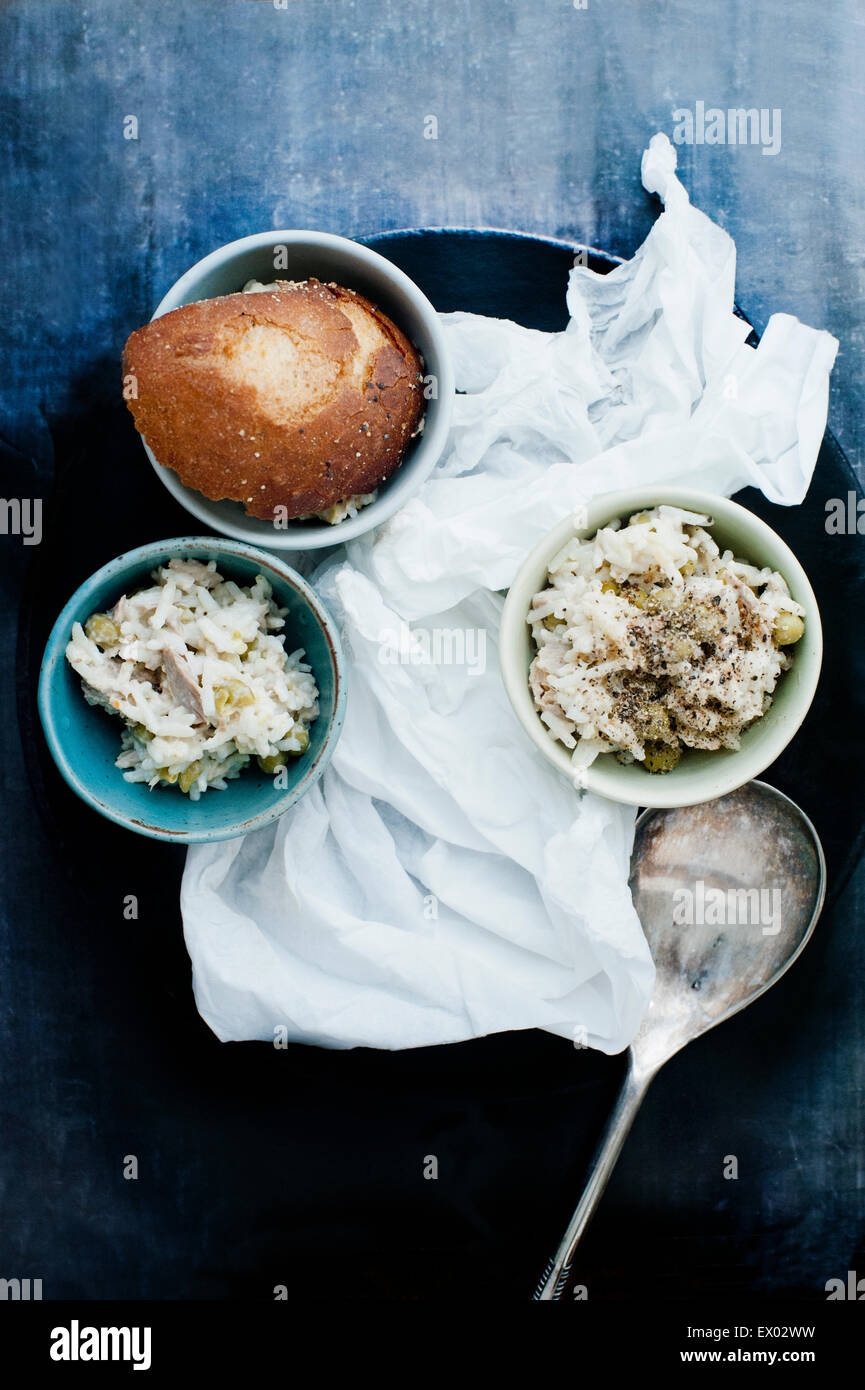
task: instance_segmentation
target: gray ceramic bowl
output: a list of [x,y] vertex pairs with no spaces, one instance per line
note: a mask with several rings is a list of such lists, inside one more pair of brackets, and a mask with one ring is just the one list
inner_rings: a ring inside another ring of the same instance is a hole
[[[230,839],[267,825],[300,799],[321,776],[337,743],[344,719],[345,685],[341,644],[333,620],[311,587],[282,560],[241,543],[210,538],[182,537],[138,547],[109,562],[82,584],[65,605],[52,630],[43,656],[38,693],[39,710],[48,746],[65,781],[89,805],[113,821],[147,837],[189,844]],[[152,569],[177,556],[215,562],[223,575],[247,586],[261,571],[271,584],[276,602],[287,609],[284,631],[287,651],[303,648],[319,687],[319,716],[310,727],[310,745],[305,755],[292,760],[281,783],[250,765],[223,790],[209,790],[195,803],[173,787],[128,782],[114,764],[121,747],[122,721],[84,701],[80,680],[64,657],[73,624],[112,605],[123,593],[147,581]]]
[[533,596],[544,586],[550,560],[572,536],[588,537],[617,518],[625,520],[635,512],[665,503],[714,517],[711,532],[722,549],[729,548],[740,559],[777,570],[785,578],[793,598],[805,608],[805,634],[796,646],[792,669],[781,675],[770,710],[744,733],[739,751],[687,752],[674,771],[661,775],[647,773],[640,763],[623,765],[612,755],[601,755],[582,775],[580,785],[616,801],[644,807],[671,807],[701,803],[724,795],[763,773],[790,741],[806,716],[817,686],[822,658],[822,633],[818,606],[806,575],[788,546],[759,518],[735,502],[689,489],[653,487],[610,493],[593,499],[579,525],[567,517],[532,550],[516,577],[507,596],[500,629],[500,660],[505,687],[518,719],[542,755],[571,778],[571,753],[551,736],[536,711],[528,684],[528,671],[535,651],[527,618]]
[[159,477],[175,498],[196,518],[218,532],[270,549],[298,551],[338,544],[371,530],[392,515],[418,490],[443,452],[449,429],[454,393],[454,377],[441,323],[432,305],[410,278],[380,254],[344,237],[311,231],[285,230],[254,234],[225,245],[202,259],[184,274],[166,294],[153,315],[154,319],[186,304],[240,291],[251,278],[268,284],[275,279],[304,279],[312,276],[357,290],[383,309],[418,348],[423,356],[425,377],[433,380],[435,393],[427,402],[423,433],[409,445],[408,454],[393,476],[379,489],[377,499],[356,516],[334,526],[321,522],[297,522],[280,529],[266,521],[247,516],[240,502],[212,501],[182,483],[175,472],[160,465],[145,441],[144,447]]

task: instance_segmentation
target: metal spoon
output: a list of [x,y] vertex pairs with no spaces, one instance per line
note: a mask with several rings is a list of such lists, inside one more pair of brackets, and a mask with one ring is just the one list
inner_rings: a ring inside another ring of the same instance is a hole
[[549,1262],[533,1297],[539,1302],[559,1299],[567,1284],[576,1248],[605,1188],[649,1084],[662,1065],[689,1042],[739,1011],[770,988],[799,956],[817,923],[825,897],[825,858],[813,824],[790,799],[766,784],[755,780],[732,794],[697,806],[646,811],[637,819],[630,882],[634,903],[655,961],[656,977],[651,1005],[629,1050],[626,1077],[580,1201],[556,1253]]

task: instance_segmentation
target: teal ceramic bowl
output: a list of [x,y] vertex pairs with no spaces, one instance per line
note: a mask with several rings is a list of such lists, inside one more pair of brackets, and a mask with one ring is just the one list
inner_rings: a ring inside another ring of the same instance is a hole
[[[243,542],[212,538],[183,537],[139,547],[109,562],[76,590],[54,625],[44,653],[38,692],[39,712],[50,751],[65,781],[87,804],[115,822],[147,837],[182,843],[197,843],[230,839],[268,825],[299,800],[321,776],[332,755],[343,724],[345,703],[344,664],[339,636],[332,618],[309,585],[283,561]],[[85,702],[79,678],[64,657],[73,624],[113,605],[124,592],[146,582],[152,570],[174,556],[216,561],[223,576],[246,586],[261,572],[271,582],[276,602],[287,610],[284,632],[287,651],[303,648],[320,690],[320,714],[310,728],[310,749],[287,769],[288,785],[277,787],[274,779],[259,771],[254,761],[224,790],[210,790],[193,803],[176,788],[126,782],[114,762],[120,751],[121,720]]]

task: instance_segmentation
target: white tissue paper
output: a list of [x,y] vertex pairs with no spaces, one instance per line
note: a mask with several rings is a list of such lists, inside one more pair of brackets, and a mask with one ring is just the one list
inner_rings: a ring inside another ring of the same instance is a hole
[[626,1047],[637,1030],[653,989],[653,965],[627,889],[634,811],[574,788],[536,753],[509,707],[499,674],[496,642],[502,595],[531,546],[565,515],[597,493],[639,484],[684,482],[726,496],[751,483],[777,503],[798,504],[805,495],[826,423],[829,375],[838,343],[787,315],[772,316],[757,350],[744,345],[749,327],[733,313],[735,246],[728,235],[694,208],[675,174],[676,155],[666,136],[656,134],[642,160],[642,181],[666,206],[637,255],[605,276],[575,265],[568,286],[569,326],[556,335],[460,312],[443,316],[460,391],[446,455],[420,493],[383,527],[347,544],[314,579],[341,626],[349,665],[348,711],[342,738],[322,782],[273,826],[238,841],[189,848],[181,906],[199,1011],[221,1040],[286,1038],[333,1047],[407,1048],[454,1042],[498,1031],[541,1028],[612,1054]]

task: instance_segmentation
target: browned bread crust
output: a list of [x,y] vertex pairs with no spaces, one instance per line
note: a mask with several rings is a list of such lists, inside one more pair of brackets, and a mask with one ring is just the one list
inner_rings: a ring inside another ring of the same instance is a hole
[[142,327],[130,336],[123,352],[124,393],[138,429],[160,463],[174,470],[185,484],[214,500],[229,499],[243,503],[248,514],[269,520],[317,513],[354,494],[371,492],[395,472],[423,414],[422,359],[404,334],[375,306],[355,292],[311,279],[302,283],[278,282],[278,291],[233,294],[184,306]]

